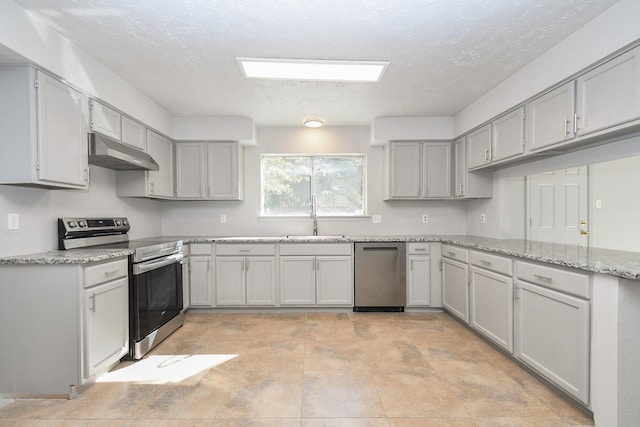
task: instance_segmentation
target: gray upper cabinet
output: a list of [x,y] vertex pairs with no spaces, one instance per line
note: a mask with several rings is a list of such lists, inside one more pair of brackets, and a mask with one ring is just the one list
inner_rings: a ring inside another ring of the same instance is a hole
[[446,198],[451,197],[451,180],[452,176],[451,143],[447,141],[430,141],[426,142],[414,141],[404,141],[400,142],[391,142],[387,148],[387,162],[386,169],[388,177],[385,189],[385,199],[413,199]]
[[639,118],[640,118],[640,48],[639,46],[584,74],[577,79],[576,128],[576,136],[585,135]]
[[566,141],[574,137],[574,112],[575,82],[571,81],[537,98],[526,105],[527,126],[527,135],[528,149],[535,150]]
[[496,162],[501,160],[508,159],[521,154],[524,152],[524,107],[521,107],[500,117],[492,122],[492,128],[491,135],[492,139],[491,158],[491,162]]
[[474,131],[467,135],[468,165],[470,169],[486,165],[491,162],[491,144],[492,142],[491,125],[490,123]]
[[455,140],[453,145],[454,155],[454,198],[488,198],[492,197],[493,181],[492,173],[490,170],[470,171],[468,169],[466,151],[466,138],[464,136]]
[[176,195],[177,199],[198,200],[242,200],[243,196],[242,167],[242,146],[236,142],[177,142],[176,147]]
[[151,130],[147,130],[147,152],[159,165],[159,171],[132,171],[128,170],[118,171],[116,177],[117,191],[117,195],[123,197],[142,197],[168,199],[174,198],[174,142],[171,140]]
[[146,151],[146,127],[142,123],[123,115],[121,117],[121,124],[122,142],[128,145],[143,151]]
[[86,96],[56,79],[27,65],[0,66],[0,127],[1,131],[0,154],[0,183],[86,189],[89,183],[87,142],[88,120],[88,100]]
[[115,139],[120,140],[122,135],[121,128],[121,116],[120,112],[105,105],[96,100],[92,99],[90,101],[90,125],[91,131],[102,134]]

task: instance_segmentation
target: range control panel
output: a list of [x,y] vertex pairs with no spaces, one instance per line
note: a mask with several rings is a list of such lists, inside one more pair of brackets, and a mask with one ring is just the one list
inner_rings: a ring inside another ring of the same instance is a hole
[[104,232],[126,232],[130,229],[129,220],[125,217],[118,217],[114,218],[58,218],[58,227],[61,228],[66,232],[72,232],[79,231],[86,232],[89,236],[93,232],[97,233]]

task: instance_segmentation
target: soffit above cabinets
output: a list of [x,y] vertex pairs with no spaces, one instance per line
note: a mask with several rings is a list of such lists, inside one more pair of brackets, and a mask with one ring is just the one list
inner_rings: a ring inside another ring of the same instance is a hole
[[[369,125],[376,116],[451,116],[614,4],[617,0],[499,0],[488,2],[473,0],[430,1],[404,0],[293,2],[289,0],[219,1],[203,0],[147,2],[132,0],[13,0],[18,4],[52,26],[125,80],[177,116],[244,116],[253,118],[257,125],[282,126],[301,126],[305,117],[322,117],[327,125]],[[249,80],[243,77],[235,59],[240,56],[279,58],[386,60],[390,62],[381,83],[340,83]]]

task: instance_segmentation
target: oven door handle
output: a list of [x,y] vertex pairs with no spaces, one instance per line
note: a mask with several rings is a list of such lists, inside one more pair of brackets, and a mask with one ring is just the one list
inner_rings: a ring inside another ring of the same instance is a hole
[[141,263],[133,265],[133,274],[136,275],[142,274],[156,269],[176,263],[182,262],[183,258],[183,254],[176,254],[164,257],[158,260],[154,260]]

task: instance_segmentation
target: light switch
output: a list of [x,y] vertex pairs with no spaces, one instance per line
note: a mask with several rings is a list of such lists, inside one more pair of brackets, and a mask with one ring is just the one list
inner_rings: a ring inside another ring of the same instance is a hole
[[9,215],[8,213],[8,227],[7,227],[9,231],[18,231],[19,229],[19,214],[14,213],[10,213]]

